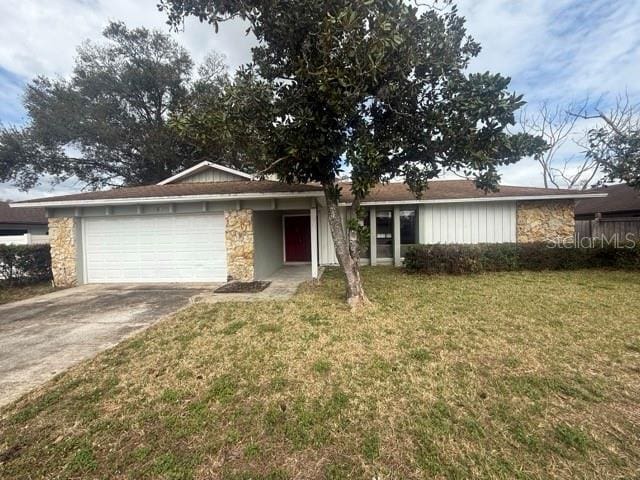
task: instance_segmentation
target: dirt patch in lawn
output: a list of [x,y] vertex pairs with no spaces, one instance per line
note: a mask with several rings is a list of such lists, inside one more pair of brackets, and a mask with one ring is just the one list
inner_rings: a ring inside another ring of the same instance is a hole
[[0,411],[0,453],[21,445],[20,453],[0,463],[0,478],[273,479],[443,479],[636,478],[640,467],[640,315],[640,273],[612,271],[522,272],[461,276],[413,276],[394,268],[374,267],[362,271],[372,307],[354,314],[344,303],[344,282],[336,270],[326,272],[319,285],[306,284],[290,301],[198,304],[60,376],[44,388]]
[[251,282],[231,282],[224,285],[213,291],[216,293],[258,293],[266,289],[271,283],[270,281],[253,281]]
[[60,289],[55,287],[49,282],[44,282],[26,285],[17,285],[9,286],[8,284],[0,282],[0,305],[21,300],[24,300],[33,297],[53,292]]

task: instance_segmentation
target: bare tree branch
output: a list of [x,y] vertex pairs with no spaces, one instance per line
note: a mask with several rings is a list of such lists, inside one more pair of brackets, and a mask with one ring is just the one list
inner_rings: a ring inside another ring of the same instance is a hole
[[597,174],[598,170],[598,163],[585,157],[580,161],[574,157],[560,157],[563,149],[570,143],[581,147],[587,133],[578,131],[580,119],[585,118],[589,101],[586,99],[580,102],[573,102],[567,105],[553,105],[548,101],[543,102],[537,110],[531,111],[526,109],[521,112],[519,120],[519,127],[526,133],[542,137],[548,145],[547,151],[536,159],[542,170],[543,180],[545,188],[575,188],[586,189]]

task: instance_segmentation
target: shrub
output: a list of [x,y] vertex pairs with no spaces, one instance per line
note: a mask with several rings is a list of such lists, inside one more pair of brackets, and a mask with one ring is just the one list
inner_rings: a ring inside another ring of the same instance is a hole
[[49,245],[0,245],[0,280],[12,284],[23,284],[51,280],[52,278],[50,249]]
[[406,253],[404,262],[406,269],[412,272],[461,274],[488,271],[539,270],[567,270],[587,268],[627,268],[640,269],[640,245],[634,244],[616,247],[612,245],[598,244],[581,247],[568,246],[552,248],[546,243],[535,243],[513,244],[484,244],[470,245],[452,244],[416,245],[409,248]]

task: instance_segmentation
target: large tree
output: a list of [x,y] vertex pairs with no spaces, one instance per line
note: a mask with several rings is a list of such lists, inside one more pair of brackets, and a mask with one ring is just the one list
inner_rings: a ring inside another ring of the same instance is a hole
[[85,43],[79,48],[73,72],[69,79],[38,77],[25,87],[24,102],[29,122],[23,127],[7,126],[0,129],[0,180],[14,182],[24,189],[32,188],[45,173],[61,179],[75,176],[92,188],[107,186],[134,185],[157,182],[194,163],[202,157],[215,157],[216,161],[237,166],[242,161],[228,144],[221,141],[210,141],[204,149],[196,142],[178,135],[170,123],[172,118],[197,109],[204,103],[211,106],[222,93],[229,80],[220,55],[211,54],[195,73],[193,62],[188,52],[164,33],[143,28],[129,29],[121,22],[113,22],[104,31],[105,42],[101,44]]
[[344,230],[338,208],[341,190],[337,179],[345,167],[351,167],[353,206],[358,213],[360,204],[374,185],[401,176],[418,197],[427,186],[427,181],[450,169],[474,176],[479,188],[495,189],[499,178],[496,168],[542,150],[544,142],[527,134],[508,135],[504,129],[514,122],[514,112],[523,104],[522,97],[506,91],[510,80],[498,74],[466,72],[470,60],[480,52],[480,46],[466,34],[463,19],[449,2],[440,2],[434,7],[424,7],[422,12],[400,0],[325,0],[160,0],[160,9],[166,11],[173,26],[180,26],[184,17],[192,15],[215,26],[234,17],[244,19],[259,42],[253,50],[253,63],[244,70],[244,79],[252,78],[250,90],[261,94],[241,102],[254,108],[252,118],[242,114],[235,116],[260,132],[255,141],[263,141],[266,154],[255,160],[258,171],[276,174],[286,182],[318,182],[323,186],[337,257],[346,277],[348,301],[353,307],[367,302],[360,277],[357,222],[351,222]]
[[627,95],[619,96],[614,107],[608,111],[595,107],[596,114],[588,115],[578,111],[575,115],[586,119],[596,119],[600,121],[599,125],[588,131],[588,146],[586,154],[587,158],[596,162],[605,175],[601,182],[624,182],[640,191],[640,106],[632,103]]

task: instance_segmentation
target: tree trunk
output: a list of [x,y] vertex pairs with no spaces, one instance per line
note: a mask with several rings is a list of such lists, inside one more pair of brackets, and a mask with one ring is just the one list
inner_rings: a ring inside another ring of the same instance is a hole
[[332,189],[333,186],[325,186],[324,191],[327,204],[328,218],[329,227],[330,227],[335,248],[336,255],[345,275],[347,303],[353,308],[355,308],[366,305],[370,303],[365,294],[362,283],[359,266],[359,253],[357,233],[348,228],[349,238],[347,238],[347,233],[343,227],[338,205],[338,197]]

